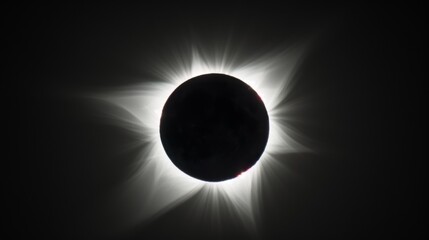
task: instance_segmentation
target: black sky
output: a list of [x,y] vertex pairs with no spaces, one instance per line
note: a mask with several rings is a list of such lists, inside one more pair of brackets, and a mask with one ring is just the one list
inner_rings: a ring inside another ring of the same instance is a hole
[[10,10],[2,19],[9,30],[7,47],[12,54],[9,80],[19,88],[10,100],[19,112],[19,121],[25,128],[24,160],[17,163],[19,181],[13,185],[19,197],[19,207],[14,214],[20,219],[10,233],[22,236],[39,236],[43,239],[94,239],[102,224],[97,220],[110,218],[105,213],[94,211],[111,188],[126,178],[137,151],[119,152],[123,147],[139,137],[104,122],[97,111],[97,105],[75,98],[79,94],[126,86],[148,77],[154,61],[168,57],[166,49],[178,46],[190,36],[197,35],[202,45],[232,34],[243,46],[244,51],[269,50],[310,38],[314,40],[300,68],[295,88],[287,101],[305,98],[305,107],[297,111],[293,126],[303,133],[315,153],[280,155],[291,174],[279,171],[275,180],[263,186],[260,236],[251,236],[233,223],[226,220],[222,230],[212,228],[208,219],[186,220],[195,198],[190,200],[149,223],[121,236],[125,239],[229,239],[256,237],[263,239],[315,239],[326,237],[333,239],[374,238],[399,236],[417,239],[427,237],[427,197],[425,153],[426,127],[424,117],[427,108],[424,83],[427,79],[427,26],[422,6],[331,6],[317,5],[299,6],[243,3],[231,5],[212,2],[195,5],[146,4],[125,6],[105,5],[22,5]]

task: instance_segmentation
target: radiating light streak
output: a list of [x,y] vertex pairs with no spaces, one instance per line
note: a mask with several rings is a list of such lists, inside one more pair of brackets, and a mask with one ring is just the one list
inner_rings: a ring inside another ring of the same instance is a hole
[[[119,187],[115,193],[115,204],[117,208],[122,208],[121,221],[124,229],[151,219],[165,212],[193,196],[199,201],[192,211],[203,211],[215,218],[220,218],[219,211],[228,211],[238,219],[250,231],[257,231],[261,190],[264,181],[269,180],[271,169],[277,167],[280,160],[274,157],[284,153],[308,150],[294,138],[301,135],[285,123],[295,106],[283,101],[293,89],[294,75],[302,58],[304,47],[290,47],[285,50],[267,54],[257,57],[246,54],[219,49],[211,51],[193,46],[178,53],[172,53],[166,61],[160,62],[152,71],[156,77],[152,79],[143,79],[141,84],[126,87],[104,94],[100,94],[94,97],[119,107],[126,112],[110,113],[115,122],[126,129],[134,132],[141,136],[137,144],[141,149],[133,176]],[[170,94],[183,82],[193,77],[209,73],[221,73],[230,75],[247,83],[259,94],[268,111],[270,128],[268,141],[265,150],[260,159],[253,167],[233,179],[220,182],[205,182],[186,175],[170,161],[163,148],[159,133],[160,120],[163,107]],[[243,59],[247,58],[246,62],[237,63],[237,55]]]

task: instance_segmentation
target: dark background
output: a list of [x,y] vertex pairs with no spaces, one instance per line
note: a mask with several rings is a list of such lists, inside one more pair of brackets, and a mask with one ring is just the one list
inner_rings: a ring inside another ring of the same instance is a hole
[[215,239],[222,238],[231,239],[257,237],[263,239],[316,239],[322,237],[345,239],[355,238],[406,237],[421,239],[427,237],[427,197],[425,153],[426,127],[425,123],[426,101],[424,83],[427,79],[427,26],[423,6],[363,6],[359,5],[337,6],[314,5],[294,6],[287,4],[250,3],[230,4],[204,2],[187,5],[178,4],[104,5],[24,5],[5,9],[3,23],[10,32],[5,38],[11,55],[7,60],[7,84],[12,83],[17,90],[6,95],[17,114],[17,121],[26,131],[19,141],[26,143],[19,153],[25,157],[15,163],[19,180],[10,185],[17,192],[19,207],[12,213],[19,219],[9,233],[23,237],[35,236],[44,239],[94,239],[101,224],[94,219],[109,218],[94,210],[110,189],[129,175],[129,167],[136,152],[118,153],[119,149],[139,137],[104,122],[97,113],[96,106],[72,96],[137,83],[148,76],[154,59],[166,57],[165,48],[174,47],[177,42],[185,42],[189,33],[197,34],[202,43],[233,34],[239,40],[245,42],[245,51],[276,48],[287,43],[316,37],[300,69],[296,87],[289,99],[306,98],[306,106],[294,113],[300,121],[292,123],[310,140],[306,142],[317,151],[311,154],[290,154],[281,156],[286,167],[295,174],[278,171],[275,179],[263,186],[261,226],[259,236],[251,235],[226,220],[221,232],[213,228],[207,219],[186,221],[195,199],[190,200],[147,224],[123,235],[123,239],[162,239],[175,238]]

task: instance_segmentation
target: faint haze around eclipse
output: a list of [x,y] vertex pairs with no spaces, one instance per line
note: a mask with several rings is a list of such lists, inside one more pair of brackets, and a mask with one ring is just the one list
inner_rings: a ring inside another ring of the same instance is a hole
[[[120,229],[126,218],[116,218],[114,212],[129,216],[125,209],[107,209],[113,190],[134,176],[140,147],[132,144],[141,139],[140,135],[107,121],[104,113],[95,111],[99,105],[81,98],[94,92],[109,91],[142,83],[141,79],[153,79],[154,63],[167,62],[182,43],[187,44],[189,39],[200,39],[195,47],[216,49],[229,44],[244,55],[236,56],[235,62],[244,63],[247,55],[260,56],[311,39],[311,43],[298,69],[292,92],[278,104],[294,106],[284,123],[300,134],[298,138],[312,148],[313,152],[278,154],[281,163],[270,168],[270,180],[260,186],[258,232],[248,232],[226,208],[217,212],[193,211],[197,207],[202,210],[210,200],[193,197],[143,223],[116,235],[102,236],[108,239],[219,239],[316,239],[322,237],[344,239],[355,238],[375,239],[388,237],[427,238],[427,200],[424,146],[426,104],[424,82],[426,78],[427,33],[426,18],[422,6],[309,5],[305,6],[263,3],[194,5],[178,4],[144,4],[129,6],[76,4],[52,5],[30,4],[10,7],[3,19],[9,33],[6,40],[13,53],[9,62],[11,75],[6,78],[23,90],[13,98],[26,133],[22,152],[26,157],[17,163],[18,180],[11,183],[19,198],[18,209],[13,209],[19,220],[7,233],[24,238],[36,236],[45,239],[95,239],[107,230],[106,226]],[[111,113],[128,114],[120,108],[105,105]],[[141,204],[130,199],[129,204]],[[217,47],[215,39],[222,39]],[[143,195],[148,189],[141,189]]]

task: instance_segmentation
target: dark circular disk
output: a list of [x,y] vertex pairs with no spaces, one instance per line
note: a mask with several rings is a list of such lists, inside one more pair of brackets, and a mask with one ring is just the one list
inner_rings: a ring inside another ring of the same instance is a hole
[[222,181],[234,178],[254,165],[262,155],[268,139],[269,129],[269,121],[267,111],[259,95],[248,85],[242,81],[229,75],[212,73],[198,76],[190,79],[177,87],[167,100],[164,106],[160,123],[160,131],[161,141],[168,156],[175,165],[186,174],[201,180],[213,182]]

